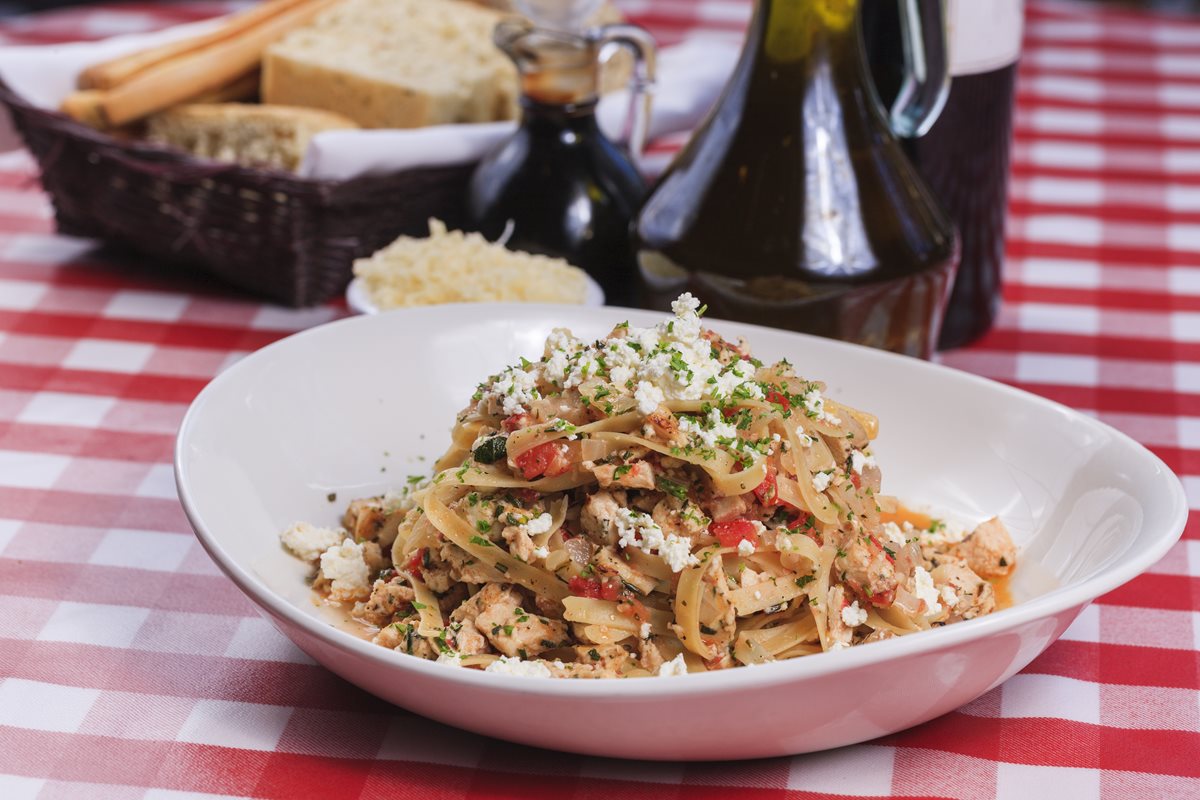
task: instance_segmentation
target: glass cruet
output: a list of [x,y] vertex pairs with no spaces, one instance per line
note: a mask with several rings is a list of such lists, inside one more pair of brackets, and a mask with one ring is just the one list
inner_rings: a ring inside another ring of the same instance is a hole
[[[482,159],[469,183],[466,206],[468,224],[491,239],[503,239],[510,248],[564,258],[589,273],[602,287],[610,304],[629,304],[635,296],[635,267],[628,235],[630,223],[645,193],[645,185],[635,165],[646,135],[654,45],[648,33],[634,25],[614,24],[576,32],[540,26],[520,18],[499,23],[494,41],[514,62],[519,73],[521,117],[515,134]],[[602,64],[620,49],[632,53],[633,68],[629,85],[630,106],[619,143],[604,136],[596,120]],[[565,27],[578,23],[581,16],[565,15],[555,21]]]
[[859,0],[758,0],[739,62],[714,109],[662,177],[640,211],[633,232],[645,304],[664,309],[681,291],[690,290],[709,304],[712,315],[804,331],[925,357],[931,354],[958,259],[954,228],[907,160],[893,132],[918,133],[929,126],[944,101],[947,86],[942,8],[939,0],[904,0],[906,79],[891,114],[881,107],[867,68],[860,29]]

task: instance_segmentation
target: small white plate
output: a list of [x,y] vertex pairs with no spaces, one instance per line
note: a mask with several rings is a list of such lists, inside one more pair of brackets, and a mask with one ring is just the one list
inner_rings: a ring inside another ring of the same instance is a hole
[[[347,304],[351,310],[358,314],[370,315],[379,313],[381,309],[372,301],[361,278],[355,277],[347,287],[345,296]],[[583,305],[589,307],[599,307],[605,305],[605,295],[603,290],[597,282],[589,275],[584,274],[587,283]]]
[[196,399],[181,426],[175,455],[180,499],[201,542],[218,564],[301,649],[336,673],[380,697],[442,722],[512,741],[600,756],[699,760],[746,759],[821,750],[870,739],[924,722],[969,702],[1020,670],[1057,639],[1087,603],[1138,575],[1162,557],[1182,533],[1188,507],[1180,482],[1155,455],[1111,427],[1053,402],[956,370],[863,347],[755,326],[709,321],[725,337],[745,336],[764,361],[787,357],[808,377],[827,381],[830,396],[878,415],[881,433],[874,446],[887,492],[971,523],[999,514],[1020,546],[1020,561],[1011,585],[1015,606],[977,620],[854,648],[759,666],[668,678],[581,681],[522,678],[444,666],[374,646],[331,624],[311,599],[304,565],[281,549],[277,533],[296,519],[334,526],[346,501],[400,485],[409,473],[424,473],[447,446],[447,429],[479,380],[524,356],[537,355],[550,329],[566,324],[584,339],[600,336],[622,321],[651,326],[660,315],[626,309],[536,305],[465,304],[425,307],[341,320],[290,337],[247,356],[216,378]]

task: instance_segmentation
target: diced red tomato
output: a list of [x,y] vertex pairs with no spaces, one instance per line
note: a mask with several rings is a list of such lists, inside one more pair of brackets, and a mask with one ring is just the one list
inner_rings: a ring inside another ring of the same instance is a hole
[[709,527],[709,533],[718,539],[723,547],[737,547],[741,541],[746,540],[757,543],[757,528],[752,521],[740,518],[721,522],[713,522]]
[[790,519],[786,525],[787,528],[793,530],[809,525],[812,521],[812,517],[808,512],[799,511]]
[[850,476],[853,486],[857,489],[861,489],[861,477],[857,472],[852,472]]
[[607,579],[601,582],[600,589],[600,595],[601,599],[612,601],[618,600],[625,589],[619,580],[611,579]]
[[764,479],[753,491],[761,504],[767,507],[772,507],[780,504],[777,488],[777,471],[774,466],[768,465],[766,475]]
[[726,419],[730,419],[738,413],[738,408],[733,407],[722,409],[722,416]]
[[567,456],[568,448],[566,444],[555,441],[541,444],[522,453],[514,459],[515,466],[519,469],[526,480],[531,480],[539,476],[554,477],[565,473],[571,469],[571,463]]
[[790,410],[790,401],[785,395],[777,391],[771,391],[766,394],[765,398],[768,402],[780,405],[784,411]]
[[869,538],[874,547],[882,552],[889,562],[895,564],[895,556],[882,546],[878,539],[872,534]]
[[518,489],[513,492],[514,496],[524,504],[529,505],[537,501],[539,497],[539,493],[535,490],[527,488]]
[[623,591],[623,587],[619,580],[611,579],[600,580],[595,578],[585,578],[577,575],[569,580],[568,587],[572,594],[582,597],[615,601],[619,599]]
[[636,597],[630,596],[623,599],[618,606],[618,612],[625,616],[631,617],[640,622],[650,622],[650,612],[641,600]]
[[896,589],[893,588],[888,590],[875,593],[868,598],[870,604],[878,608],[884,608],[892,606],[895,599]]
[[529,415],[524,413],[509,416],[501,422],[502,428],[507,432],[511,433],[515,431],[528,426],[529,422]]
[[424,558],[426,548],[420,548],[415,552],[407,563],[406,567],[409,573],[420,580],[423,574],[421,570]]
[[592,579],[577,576],[570,578],[568,583],[569,591],[574,595],[587,598],[600,598],[601,586],[600,581]]

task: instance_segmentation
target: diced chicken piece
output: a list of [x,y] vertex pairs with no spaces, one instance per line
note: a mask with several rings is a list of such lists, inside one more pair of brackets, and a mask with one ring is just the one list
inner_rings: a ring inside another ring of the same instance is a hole
[[963,560],[951,559],[940,564],[931,573],[935,586],[939,588],[941,601],[948,611],[947,622],[971,619],[992,612],[995,608],[995,593],[991,584],[977,574]]
[[1016,558],[1016,549],[1006,528],[998,518],[994,517],[978,525],[973,532],[951,549],[950,554],[964,559],[973,572],[984,577],[1002,577],[1007,575],[1015,568]]
[[488,583],[477,592],[465,601],[451,615],[451,622],[464,622],[474,621],[480,613],[495,605],[503,605],[513,607],[518,606],[522,601],[521,595],[513,587],[498,583]]
[[353,616],[373,625],[382,627],[389,623],[400,610],[408,611],[415,597],[412,589],[403,583],[403,579],[397,577],[388,582],[381,580],[375,581],[370,598],[366,601],[357,603],[352,612]]
[[620,644],[609,644],[605,645],[579,645],[574,648],[577,654],[577,662],[584,664],[588,664],[614,676],[621,673],[630,660],[630,655]]
[[561,601],[539,595],[535,597],[535,606],[540,614],[551,619],[559,620],[563,619],[565,609]]
[[657,503],[651,513],[653,521],[663,530],[665,535],[674,534],[682,538],[692,538],[706,533],[709,521],[699,506],[689,501],[682,501],[672,496],[667,496]]
[[509,553],[519,559],[527,563],[533,560],[536,547],[524,525],[507,525],[502,532],[502,537],[509,547]]
[[451,627],[453,633],[448,638],[457,652],[467,655],[490,653],[492,649],[487,640],[472,623],[454,623]]
[[638,661],[641,666],[653,674],[657,674],[659,669],[666,660],[654,638],[652,637],[645,639],[639,639],[640,655]]
[[853,628],[847,625],[842,616],[842,610],[850,605],[842,585],[834,585],[829,590],[826,600],[826,627],[830,649],[850,645],[853,637]]
[[452,543],[447,543],[440,548],[432,567],[423,569],[423,577],[427,585],[436,592],[440,593],[448,591],[455,581],[460,581],[473,584],[483,584],[496,581],[499,575],[495,569],[484,563]]
[[687,446],[687,436],[680,429],[678,420],[672,412],[663,406],[659,406],[657,410],[646,416],[644,428],[648,439],[677,447]]
[[707,506],[708,515],[716,522],[721,522],[740,517],[748,510],[748,504],[742,496],[716,497]]
[[350,503],[343,517],[343,525],[356,540],[379,542],[384,547],[390,546],[395,539],[398,527],[406,514],[398,512],[389,513],[386,509],[382,497],[356,499]]
[[605,464],[594,467],[592,471],[602,488],[607,488],[614,485],[625,488],[638,489],[653,489],[655,485],[655,476],[653,468],[648,462],[640,461],[634,463],[618,465],[612,464]]
[[601,576],[610,576],[615,577],[638,590],[643,595],[649,595],[657,585],[657,579],[643,573],[632,566],[611,547],[604,547],[597,552],[593,561],[596,572]]
[[367,541],[362,543],[364,560],[368,567],[369,572],[373,575],[385,568],[388,564],[383,554],[383,551],[379,543],[374,541]]
[[593,541],[601,545],[615,545],[618,539],[617,521],[618,517],[617,511],[627,505],[627,498],[624,492],[597,491],[586,499],[580,513],[580,523],[585,534]]
[[894,567],[886,552],[872,540],[861,535],[855,535],[842,546],[842,554],[835,560],[835,570],[845,574],[845,583],[851,586],[862,599],[877,607],[889,607],[894,600],[898,581]]
[[393,623],[381,629],[379,633],[372,639],[373,643],[412,655],[428,659],[433,659],[437,657],[434,646],[416,632],[420,621],[414,615],[400,622]]
[[568,631],[566,623],[539,616],[512,603],[501,603],[490,606],[476,616],[474,622],[475,626],[499,652],[509,656],[518,656],[525,659],[535,656],[543,651],[561,646],[568,641]]

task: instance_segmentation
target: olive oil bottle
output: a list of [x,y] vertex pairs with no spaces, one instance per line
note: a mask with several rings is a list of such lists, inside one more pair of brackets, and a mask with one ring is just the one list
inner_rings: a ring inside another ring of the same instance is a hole
[[906,80],[889,123],[875,93],[863,50],[858,0],[758,0],[743,51],[729,83],[712,112],[657,184],[635,220],[633,236],[644,303],[664,309],[680,291],[690,290],[709,304],[711,315],[813,333],[923,357],[931,356],[959,255],[955,230],[906,158],[892,130],[916,134],[932,124],[946,93],[944,24],[940,0],[905,1]]

